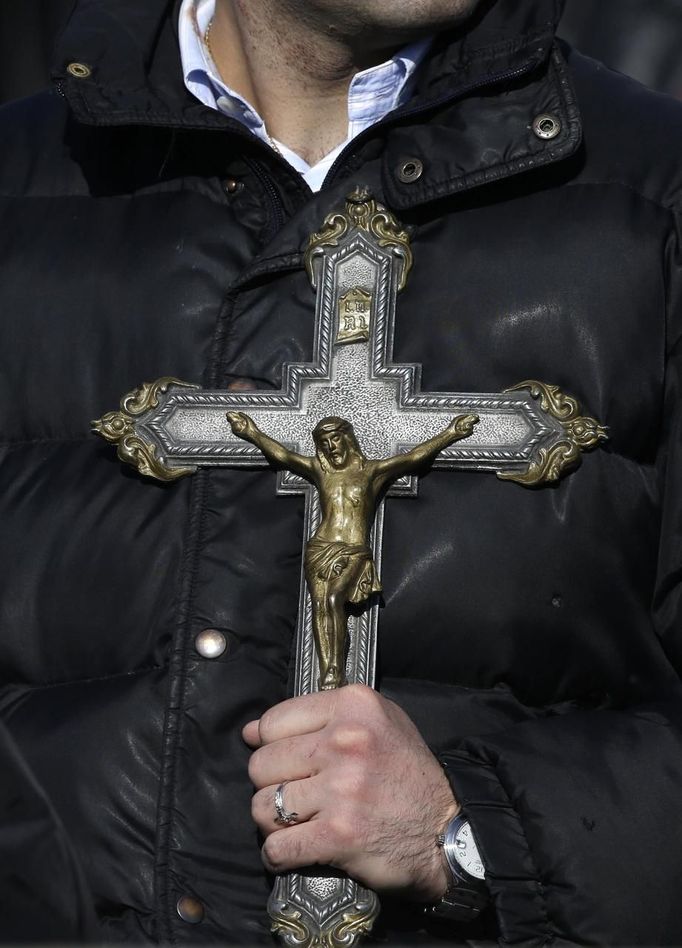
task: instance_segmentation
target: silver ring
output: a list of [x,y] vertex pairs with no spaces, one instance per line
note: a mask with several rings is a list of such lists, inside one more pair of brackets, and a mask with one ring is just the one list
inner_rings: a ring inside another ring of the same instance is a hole
[[285,825],[292,825],[296,823],[298,818],[298,813],[287,811],[284,805],[283,792],[285,786],[288,781],[286,781],[277,787],[274,797],[274,804],[276,812],[276,817],[275,822]]

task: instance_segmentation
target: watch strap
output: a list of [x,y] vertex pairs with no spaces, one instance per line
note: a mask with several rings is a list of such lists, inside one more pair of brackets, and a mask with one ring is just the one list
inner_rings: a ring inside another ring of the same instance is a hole
[[[463,868],[446,856],[444,851],[443,856],[447,866],[450,882],[446,893],[438,903],[428,907],[427,913],[435,917],[461,921],[473,921],[490,902],[490,893],[485,883],[468,874]],[[438,846],[443,849],[446,835],[455,831],[469,821],[462,811],[452,820],[444,834],[439,835],[437,839]]]
[[445,894],[437,904],[428,907],[428,914],[435,917],[459,921],[473,921],[489,903],[489,894],[479,889],[470,888],[460,881],[452,881]]

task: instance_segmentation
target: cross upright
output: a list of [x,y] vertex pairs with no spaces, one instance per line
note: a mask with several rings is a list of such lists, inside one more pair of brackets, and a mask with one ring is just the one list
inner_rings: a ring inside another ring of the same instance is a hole
[[[345,208],[327,216],[320,232],[310,237],[304,261],[317,299],[313,361],[284,365],[281,391],[206,391],[168,376],[124,396],[119,409],[92,423],[96,431],[118,447],[118,455],[145,475],[169,482],[192,473],[200,466],[258,467],[269,464],[258,448],[233,434],[226,412],[245,412],[272,438],[302,456],[316,453],[311,433],[320,420],[333,415],[349,419],[368,458],[384,458],[407,451],[442,431],[454,416],[473,414],[480,419],[471,436],[441,451],[434,467],[492,473],[531,488],[551,483],[580,464],[581,454],[607,438],[606,429],[594,419],[581,414],[577,401],[551,384],[526,380],[499,394],[422,392],[420,365],[393,363],[393,341],[397,297],[407,282],[413,262],[409,236],[388,210],[377,204],[367,190],[358,186],[349,196]],[[333,948],[351,945],[371,927],[378,912],[377,896],[349,880],[317,873],[278,877],[269,904],[274,929],[287,946]],[[361,615],[349,615],[347,681],[374,686],[379,605],[375,600]],[[318,663],[314,642],[311,603],[302,572],[296,638],[295,695],[317,691]],[[276,490],[279,495],[305,495],[304,541],[308,541],[320,524],[320,500],[313,486],[288,471],[278,471]],[[384,515],[384,503],[377,508],[371,540],[374,562],[380,572]],[[419,477],[409,475],[393,483],[388,497],[416,497]]]

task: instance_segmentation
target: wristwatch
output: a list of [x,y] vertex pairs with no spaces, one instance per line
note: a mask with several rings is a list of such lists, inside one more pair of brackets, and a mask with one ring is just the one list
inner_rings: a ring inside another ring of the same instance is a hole
[[439,902],[428,909],[428,913],[437,917],[461,921],[471,921],[477,917],[490,900],[489,891],[485,883],[485,870],[476,843],[471,825],[467,817],[460,812],[448,825],[444,833],[438,837],[438,845],[442,848],[450,871],[451,881],[445,894]]

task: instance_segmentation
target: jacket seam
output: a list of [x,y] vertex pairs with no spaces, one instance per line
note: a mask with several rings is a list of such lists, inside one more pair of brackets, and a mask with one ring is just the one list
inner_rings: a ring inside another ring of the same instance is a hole
[[[668,362],[674,352],[682,339],[682,332],[668,345],[671,316],[671,312],[672,294],[671,290],[672,276],[672,264],[670,269],[664,265],[662,268],[666,292],[665,297],[665,319],[666,355],[664,382],[667,387]],[[676,207],[670,209],[671,225],[671,232],[669,236],[679,247],[680,237],[680,225],[678,221],[680,210]]]
[[154,876],[155,906],[154,913],[158,936],[176,944],[171,922],[172,912],[172,887],[170,883],[170,840],[175,810],[175,791],[179,763],[177,751],[182,729],[182,718],[185,706],[187,678],[188,632],[191,622],[191,605],[194,597],[201,541],[204,530],[208,476],[206,471],[200,470],[193,479],[185,554],[180,576],[181,595],[179,601],[178,618],[171,662],[162,747],[157,817]]
[[274,273],[280,273],[287,270],[298,270],[302,265],[302,254],[285,254],[284,255],[266,258],[253,267],[246,270],[231,286],[221,306],[213,339],[209,365],[205,375],[205,383],[208,388],[218,388],[221,372],[227,374],[226,358],[230,335],[230,329],[239,317],[235,313],[238,299],[251,285],[255,285],[259,279]]
[[[82,88],[76,84],[84,80],[69,80],[67,99],[76,113],[80,110],[81,115],[89,120],[88,124],[92,124],[97,127],[104,127],[138,123],[143,115],[145,125],[203,131],[225,130],[225,124],[212,112],[205,117],[213,119],[207,122],[182,122],[178,116],[164,109],[134,110],[109,110],[92,108]],[[103,86],[93,82],[92,88],[101,99],[106,99]],[[117,89],[118,92],[125,93],[126,90]],[[106,121],[102,120],[102,115],[106,115]]]
[[[665,289],[664,334],[665,346],[658,423],[659,432],[664,430],[670,363],[682,339],[682,333],[674,341],[668,344],[671,312],[671,289],[672,275],[669,271],[665,256],[661,262],[661,272]],[[663,457],[663,464],[659,470],[657,480],[659,509],[663,512],[663,506],[666,495],[666,485],[669,455],[669,449],[667,444],[663,447],[659,438],[658,458]],[[671,218],[671,235],[675,240],[677,227],[676,212],[671,209],[669,213]],[[662,550],[662,530],[659,534],[658,560],[657,575],[659,575]],[[655,603],[658,593],[656,589],[653,594],[651,605],[652,617],[655,611]]]
[[667,204],[645,193],[641,190],[633,185],[618,179],[595,179],[587,181],[572,181],[565,184],[565,188],[596,187],[619,187],[630,192],[644,201],[672,215],[677,211],[677,205],[674,203]]
[[18,439],[17,440],[9,439],[0,439],[0,447],[6,447],[25,446],[45,444],[80,443],[89,443],[92,439],[87,436],[78,436],[80,437],[48,438]]
[[118,672],[104,675],[81,678],[68,679],[50,682],[3,682],[3,688],[16,688],[31,691],[46,690],[56,688],[103,682],[123,678],[128,678],[159,670],[163,670],[166,666],[159,664],[155,664],[128,671]]
[[[648,194],[626,181],[615,179],[606,178],[567,182],[562,186],[566,188],[593,187],[620,187],[631,192],[645,201],[659,208],[672,214],[679,213],[682,208],[682,204],[675,201],[667,203]],[[42,200],[49,199],[64,200],[81,199],[86,202],[90,200],[89,195],[64,192],[56,195],[52,194],[27,194],[0,192],[0,200]],[[273,261],[288,262],[291,258],[302,255],[290,254],[282,254],[281,256],[268,258],[266,262]],[[364,163],[364,157],[360,155],[349,156],[349,160],[358,158],[359,163]],[[38,441],[44,440],[48,441],[61,439],[34,439]],[[80,440],[74,437],[60,440]],[[458,179],[447,179],[450,183]],[[270,270],[266,269],[262,272],[266,273]]]
[[[680,340],[680,336],[673,342],[669,342],[670,319],[671,313],[671,275],[666,264],[667,260],[665,252],[660,266],[664,290],[663,339],[663,365],[660,400],[658,424],[658,431],[664,431],[666,398],[668,388],[669,364],[675,349]],[[674,238],[675,224],[674,214],[671,210],[670,215],[671,221],[671,233]],[[662,490],[660,494],[661,500],[663,496]],[[666,245],[670,238],[670,233],[667,240]]]
[[456,71],[474,60],[480,61],[493,60],[506,53],[519,51],[529,46],[543,38],[549,38],[553,35],[554,25],[553,21],[548,21],[532,31],[498,43],[483,47],[477,47],[467,51],[460,61],[456,63],[452,71]]
[[208,388],[217,387],[221,369],[224,368],[225,354],[229,339],[230,329],[234,321],[234,311],[240,291],[239,286],[232,286],[220,309],[213,337],[210,360],[205,373],[205,381]]
[[[676,204],[665,204],[627,183],[621,180],[600,180],[569,182],[565,187],[569,188],[592,187],[619,187],[633,194],[641,200],[666,213],[669,219],[670,233],[674,233],[676,226],[675,218],[679,210]],[[662,279],[665,292],[665,331],[666,347],[664,352],[663,385],[664,391],[667,375],[667,363],[675,348],[682,338],[682,333],[668,347],[668,322],[670,298],[670,276],[662,259],[661,266]]]

